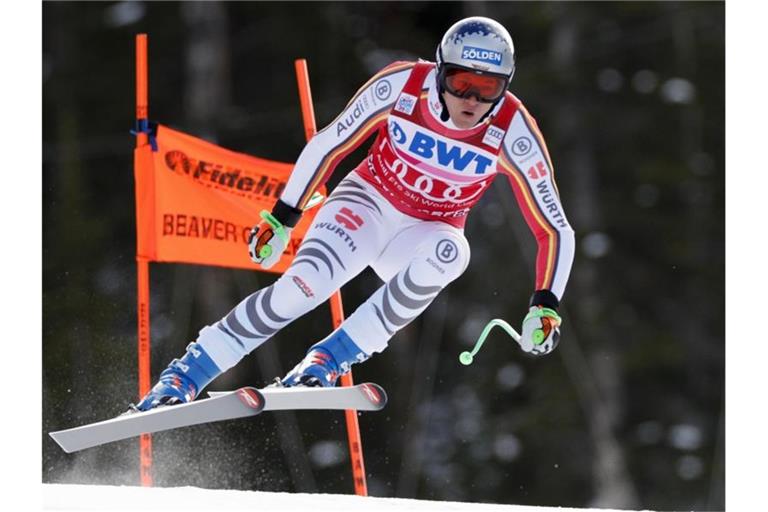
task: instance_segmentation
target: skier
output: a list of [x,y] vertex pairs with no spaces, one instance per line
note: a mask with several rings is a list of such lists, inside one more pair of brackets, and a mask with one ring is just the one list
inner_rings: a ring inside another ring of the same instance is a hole
[[135,409],[145,411],[158,405],[191,402],[206,385],[295,319],[320,305],[336,290],[367,267],[372,267],[384,283],[328,337],[310,347],[305,358],[276,384],[284,386],[334,386],[338,377],[384,348],[395,333],[424,311],[444,287],[461,275],[469,264],[470,248],[463,232],[466,216],[499,173],[508,178],[518,204],[538,244],[535,286],[522,326],[521,349],[538,356],[551,352],[559,342],[561,319],[557,312],[570,272],[574,251],[574,234],[566,218],[554,180],[550,157],[539,129],[519,99],[506,90],[515,71],[513,42],[507,30],[493,19],[471,16],[452,25],[437,46],[436,62],[394,62],[372,77],[356,94],[334,121],[312,138],[301,153],[285,189],[271,212],[263,211],[248,240],[252,261],[268,269],[279,260],[310,197],[328,178],[342,160],[372,134],[379,132],[366,158],[338,184],[318,212],[290,267],[271,285],[248,296],[222,319],[202,329],[181,359],[174,359]]

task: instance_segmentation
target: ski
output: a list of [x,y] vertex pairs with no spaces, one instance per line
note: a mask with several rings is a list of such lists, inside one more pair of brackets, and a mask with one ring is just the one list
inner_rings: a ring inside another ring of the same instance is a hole
[[161,406],[145,412],[128,412],[111,419],[65,430],[48,433],[66,453],[70,453],[147,433],[153,433],[183,427],[256,415],[265,410],[353,409],[368,411],[379,410],[385,406],[387,399],[386,394],[380,386],[370,383],[348,387],[326,388],[285,388],[273,387],[261,389],[245,387],[233,391],[209,393],[211,397],[184,404]]
[[259,390],[251,387],[245,387],[215,398],[206,399],[183,404],[163,406],[144,412],[130,411],[111,419],[65,430],[49,433],[65,452],[69,453],[146,433],[152,433],[182,427],[255,415],[261,413],[264,407],[264,399]]

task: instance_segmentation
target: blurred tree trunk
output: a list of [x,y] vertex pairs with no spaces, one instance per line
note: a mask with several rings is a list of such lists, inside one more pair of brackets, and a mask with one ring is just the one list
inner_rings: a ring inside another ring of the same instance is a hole
[[[592,466],[594,493],[590,506],[601,508],[636,508],[638,504],[637,494],[628,471],[626,457],[616,434],[623,417],[622,376],[621,362],[617,348],[619,334],[599,327],[606,324],[611,312],[602,307],[609,303],[602,294],[601,276],[598,262],[590,258],[579,258],[578,246],[570,283],[566,305],[574,314],[574,322],[568,324],[574,335],[566,332],[561,353],[571,377],[581,396],[595,450]],[[577,129],[578,119],[586,119],[589,106],[583,101],[570,101],[571,110],[559,112],[555,129],[573,151],[556,159],[555,165],[567,171],[569,190],[563,191],[567,197],[580,199],[565,205],[568,216],[581,238],[590,233],[602,231],[606,226],[600,206],[599,181],[593,150],[595,145],[589,130]],[[559,17],[551,32],[554,36],[551,52],[552,64],[566,76],[575,76],[578,71],[572,67],[579,50],[580,20],[578,16]],[[578,339],[589,340],[581,346]],[[565,90],[563,97],[569,96]]]
[[[725,276],[723,272],[725,261],[725,231],[723,211],[715,190],[724,190],[724,168],[716,149],[709,146],[704,138],[706,110],[699,97],[689,105],[680,105],[679,150],[678,160],[686,164],[688,175],[679,187],[686,207],[684,230],[686,252],[684,261],[672,261],[683,268],[696,269],[709,283],[703,288],[698,280],[688,279],[676,304],[685,304],[686,310],[697,311],[697,322],[680,322],[678,307],[664,308],[665,325],[671,326],[676,338],[686,345],[686,354],[692,356],[684,368],[698,396],[709,400],[713,405],[720,396],[720,407],[717,415],[704,419],[692,408],[684,413],[698,426],[703,427],[704,435],[713,437],[713,460],[703,462],[710,471],[707,507],[714,510],[725,506],[725,456],[725,377],[724,360],[725,324],[723,314],[725,306]],[[671,25],[677,67],[682,77],[694,84],[701,84],[697,54],[697,31],[709,30],[703,23],[691,17],[685,11],[666,6],[672,12]],[[703,93],[696,89],[697,96]]]
[[186,32],[188,36],[185,56],[186,74],[186,87],[184,98],[189,128],[200,137],[215,139],[217,126],[221,123],[219,113],[228,109],[230,101],[230,66],[229,27],[226,4],[215,2],[186,2],[180,4],[181,16],[187,26]]
[[[50,172],[50,179],[55,180],[57,190],[46,216],[51,221],[44,223],[45,245],[59,248],[61,254],[70,255],[85,253],[89,248],[82,245],[83,239],[72,234],[88,232],[88,219],[84,214],[87,197],[87,182],[84,173],[80,142],[81,138],[80,115],[75,89],[65,86],[55,89],[55,136],[54,172]],[[88,396],[96,384],[81,377],[89,374],[94,365],[92,359],[92,343],[84,324],[76,323],[70,335],[72,342],[61,346],[70,347],[68,352],[57,356],[64,364],[47,366],[55,368],[60,367],[68,369],[66,381],[71,393],[61,393],[56,390],[57,397],[75,417],[80,417],[89,406],[77,397]],[[72,265],[66,261],[57,270],[56,281],[67,282],[66,300],[57,294],[50,295],[64,315],[70,314],[75,318],[88,309],[87,297],[75,283],[93,270]],[[65,69],[78,59],[80,38],[72,37],[65,26],[56,25],[52,31],[52,53],[50,58],[55,65]],[[64,18],[68,15],[67,5],[52,4],[58,16]],[[47,350],[46,355],[54,351]]]
[[[424,319],[418,341],[408,344],[410,350],[417,349],[412,379],[413,384],[407,409],[411,412],[408,419],[403,436],[402,458],[395,495],[399,498],[417,498],[420,484],[424,480],[423,467],[425,456],[425,442],[429,433],[429,422],[438,365],[441,353],[440,346],[444,336],[445,325],[449,310],[447,297],[435,301],[424,313]],[[404,340],[398,338],[397,343],[403,344]]]

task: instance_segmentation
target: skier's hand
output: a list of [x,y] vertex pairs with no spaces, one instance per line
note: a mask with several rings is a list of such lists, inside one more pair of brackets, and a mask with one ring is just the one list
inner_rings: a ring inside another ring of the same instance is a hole
[[260,215],[263,220],[251,230],[248,238],[249,254],[254,262],[261,265],[265,269],[271,268],[280,258],[286,248],[289,241],[292,228],[285,226],[273,215],[265,210],[263,210]]
[[523,322],[520,343],[522,349],[526,352],[538,356],[547,354],[553,351],[559,342],[560,336],[560,332],[559,327],[562,321],[556,310],[554,309],[541,306],[531,306]]

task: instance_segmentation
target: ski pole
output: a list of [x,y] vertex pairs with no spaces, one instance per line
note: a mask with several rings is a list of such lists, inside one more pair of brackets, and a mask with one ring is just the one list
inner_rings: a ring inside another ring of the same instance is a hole
[[493,319],[486,325],[471,352],[467,351],[460,353],[459,360],[463,365],[467,366],[472,364],[474,357],[479,351],[492,328],[498,326],[504,329],[510,337],[519,343],[521,338],[514,328],[505,321],[500,319]]

